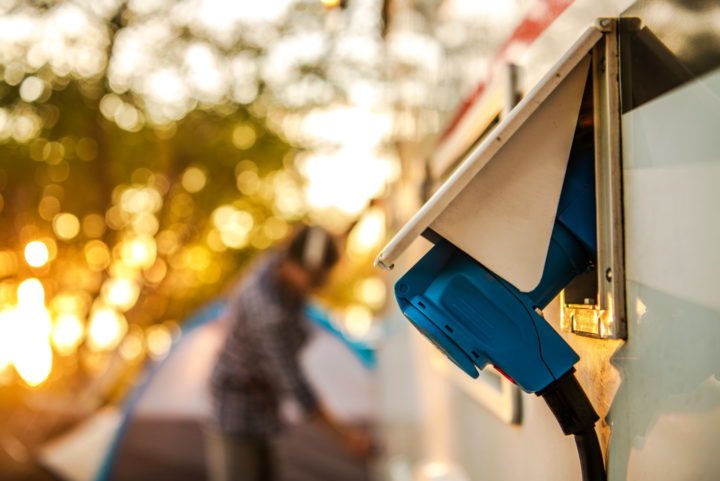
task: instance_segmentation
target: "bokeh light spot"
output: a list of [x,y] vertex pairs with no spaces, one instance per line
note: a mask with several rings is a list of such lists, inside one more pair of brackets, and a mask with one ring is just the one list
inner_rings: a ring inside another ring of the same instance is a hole
[[45,295],[43,284],[37,278],[29,278],[20,283],[17,289],[17,294],[18,306],[23,307],[39,307],[44,305]]
[[364,303],[376,309],[382,306],[385,302],[387,293],[385,284],[381,278],[377,277],[369,277],[359,281],[356,286],[356,297]]
[[242,193],[246,195],[252,195],[256,193],[259,189],[261,183],[258,174],[253,170],[244,170],[237,175],[236,179],[236,183],[238,190]]
[[140,286],[133,279],[120,277],[108,279],[103,286],[102,291],[105,300],[108,305],[116,308],[121,311],[126,311],[133,307],[137,301],[140,291]]
[[348,333],[353,337],[360,338],[367,336],[372,326],[372,312],[366,307],[359,304],[353,304],[346,310],[345,321],[345,326]]
[[200,191],[205,187],[207,180],[205,172],[197,167],[189,167],[183,174],[181,181],[183,188],[192,194]]
[[33,102],[39,99],[42,95],[45,88],[44,82],[40,79],[34,76],[30,76],[25,79],[20,86],[19,92],[22,99],[27,102]]
[[77,217],[70,213],[60,213],[53,220],[53,230],[58,237],[65,240],[70,240],[77,236],[80,230],[80,223]]
[[350,233],[348,238],[347,247],[347,251],[351,258],[359,260],[370,255],[374,254],[375,250],[385,238],[386,232],[386,228],[385,224],[386,220],[384,211],[379,207],[374,207],[367,210]]
[[18,268],[18,263],[16,254],[12,251],[8,250],[0,251],[0,277],[7,277],[12,275],[16,273]]
[[104,307],[95,310],[92,314],[88,329],[88,347],[93,350],[98,351],[111,349],[117,346],[122,339],[127,329],[127,322],[123,315],[112,309]]
[[83,219],[82,226],[83,232],[87,237],[92,238],[97,238],[101,237],[104,233],[106,229],[105,219],[102,215],[98,214],[88,214]]
[[121,247],[121,253],[123,261],[129,266],[144,268],[149,267],[155,262],[157,249],[156,241],[151,236],[139,236],[123,243]]
[[167,326],[160,324],[148,328],[146,336],[148,352],[153,358],[158,359],[164,357],[169,351],[172,345],[173,340],[171,332]]
[[111,259],[109,249],[105,243],[99,240],[91,240],[85,244],[84,249],[85,260],[90,269],[96,271],[100,271],[108,267]]
[[144,339],[144,335],[142,329],[137,326],[131,326],[120,347],[120,353],[123,358],[129,361],[135,361],[141,358],[145,352]]
[[83,339],[84,335],[84,327],[82,322],[77,315],[70,313],[64,313],[57,318],[53,326],[51,337],[53,345],[60,354],[65,356],[73,354]]
[[43,241],[32,241],[25,246],[24,253],[25,259],[28,264],[33,267],[42,267],[49,261],[50,255],[48,247]]
[[232,139],[233,143],[238,149],[245,150],[250,149],[255,144],[257,136],[255,129],[249,124],[240,124],[233,130]]
[[53,196],[47,195],[42,198],[38,206],[38,212],[41,218],[45,220],[50,221],[60,212],[61,208],[60,202],[57,198]]

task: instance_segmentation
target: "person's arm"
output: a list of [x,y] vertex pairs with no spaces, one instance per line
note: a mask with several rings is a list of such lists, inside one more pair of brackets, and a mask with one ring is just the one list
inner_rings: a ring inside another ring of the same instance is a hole
[[258,344],[252,348],[260,353],[259,360],[262,364],[260,367],[277,393],[292,397],[298,402],[305,412],[309,414],[315,412],[318,408],[317,396],[307,380],[291,347],[291,340],[287,338],[287,333],[282,332],[279,323],[270,322],[261,327],[256,338]]
[[268,316],[258,323],[257,344],[254,348],[258,351],[263,370],[268,377],[276,392],[291,396],[296,399],[308,417],[318,420],[321,424],[340,440],[346,449],[352,454],[359,457],[367,457],[370,451],[370,437],[362,431],[341,422],[331,415],[330,411],[321,404],[305,376],[299,361],[290,346],[291,342],[287,333],[282,332],[280,318],[282,312],[272,306],[260,307],[261,313],[256,307],[251,315],[263,315]]
[[365,431],[341,422],[334,417],[323,405],[319,405],[314,417],[328,430],[340,440],[347,451],[352,455],[359,458],[364,459],[370,456],[372,449],[372,442],[370,437]]

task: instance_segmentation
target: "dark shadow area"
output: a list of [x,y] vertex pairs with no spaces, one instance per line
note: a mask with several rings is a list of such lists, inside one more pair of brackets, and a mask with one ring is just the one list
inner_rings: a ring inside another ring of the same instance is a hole
[[[129,425],[118,453],[110,479],[114,481],[206,481],[205,448],[203,426],[200,422],[187,420],[147,420],[137,419]],[[370,477],[368,465],[349,456],[329,433],[314,424],[304,423],[291,428],[278,439],[277,447],[280,481],[368,481]]]
[[623,113],[631,110],[674,88],[679,86],[720,66],[720,28],[707,19],[720,12],[720,3],[714,0],[643,0],[636,3],[622,15],[620,23],[620,49],[621,57],[622,105]]

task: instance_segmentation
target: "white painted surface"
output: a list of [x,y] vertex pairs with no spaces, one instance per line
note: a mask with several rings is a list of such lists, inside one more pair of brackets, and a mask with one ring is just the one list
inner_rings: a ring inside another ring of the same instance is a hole
[[635,282],[630,281],[627,290],[630,340],[612,356],[612,364],[619,372],[621,380],[608,417],[612,428],[609,458],[609,481],[714,481],[720,478],[720,459],[716,454],[720,442],[720,386],[720,350],[717,345],[720,334],[720,312]]
[[627,256],[626,271],[628,279],[711,308],[720,309],[720,283],[717,276],[720,269],[720,167],[720,69],[662,96],[623,116],[624,157],[625,161],[624,183]]
[[523,291],[530,291],[536,287],[542,276],[579,110],[587,76],[589,61],[588,55],[499,150],[488,163],[463,189],[431,225],[436,232]]
[[720,70],[716,70],[661,96],[624,115],[622,119],[625,163],[625,169],[634,169],[646,167],[679,166],[697,163],[720,162]]
[[609,481],[695,481],[720,479],[720,458],[716,455],[720,441],[720,348],[720,216],[717,211],[720,198],[720,69],[692,82],[672,90],[623,116],[627,296],[629,340],[613,357],[612,363],[620,372],[621,382],[610,411],[612,430],[609,458]]
[[718,276],[720,272],[720,215],[715,211],[720,205],[720,158],[718,162],[679,165],[627,170],[625,176],[627,265],[626,270],[627,278],[684,299],[709,307],[720,309],[720,290],[718,284]]

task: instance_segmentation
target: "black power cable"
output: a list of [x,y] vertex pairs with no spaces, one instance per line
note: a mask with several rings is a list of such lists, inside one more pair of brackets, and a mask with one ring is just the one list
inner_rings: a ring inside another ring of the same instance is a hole
[[584,480],[592,481],[599,480],[605,481],[606,477],[602,454],[597,435],[593,427],[587,431],[581,432],[574,435],[580,460]]
[[605,468],[598,438],[594,427],[596,422],[599,418],[587,396],[577,380],[573,369],[536,394],[543,397],[558,421],[565,435],[574,435],[580,460],[583,481],[606,481]]

